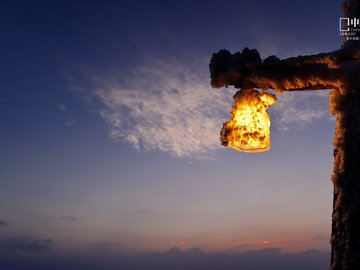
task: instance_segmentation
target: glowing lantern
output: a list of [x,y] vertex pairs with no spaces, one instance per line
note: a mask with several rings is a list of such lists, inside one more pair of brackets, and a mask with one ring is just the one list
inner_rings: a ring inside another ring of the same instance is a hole
[[262,152],[270,150],[270,118],[266,111],[268,107],[276,102],[276,97],[272,94],[264,92],[262,93],[256,90],[239,90],[234,96],[234,104],[232,108],[232,119],[224,124],[220,134],[222,145],[230,147],[241,152]]

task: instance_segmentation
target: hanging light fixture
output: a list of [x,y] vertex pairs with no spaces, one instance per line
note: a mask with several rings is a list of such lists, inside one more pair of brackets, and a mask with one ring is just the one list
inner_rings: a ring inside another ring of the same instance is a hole
[[222,145],[230,147],[241,152],[262,152],[270,150],[270,118],[266,110],[270,105],[274,104],[277,100],[274,94],[264,92],[260,92],[256,90],[239,90],[234,96],[234,103],[231,114],[232,116],[231,120],[223,124],[223,127],[220,134]]

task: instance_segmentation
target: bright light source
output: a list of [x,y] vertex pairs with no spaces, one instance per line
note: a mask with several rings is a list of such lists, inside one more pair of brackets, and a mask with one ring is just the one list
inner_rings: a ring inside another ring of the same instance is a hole
[[232,110],[232,119],[224,124],[220,134],[222,145],[230,147],[241,152],[262,152],[270,150],[270,118],[266,111],[266,109],[277,101],[275,95],[264,92],[262,93],[256,90],[239,90],[234,96],[234,104]]

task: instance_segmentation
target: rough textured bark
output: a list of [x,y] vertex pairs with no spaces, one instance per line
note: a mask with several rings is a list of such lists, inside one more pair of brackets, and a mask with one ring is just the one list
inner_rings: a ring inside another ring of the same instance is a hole
[[[334,166],[332,178],[334,189],[334,196],[332,220],[332,227],[331,244],[332,248],[331,259],[331,270],[360,269],[360,93],[360,89],[358,85],[357,88],[352,91],[345,89],[342,91],[334,91],[331,96],[331,110],[337,117],[336,132],[334,142]],[[355,69],[360,69],[360,65]]]
[[[339,90],[333,92],[331,96],[330,109],[333,114],[337,116],[335,137],[333,142],[334,148],[334,167],[332,177],[334,192],[332,220],[331,249],[331,270],[351,270],[360,269],[360,67],[359,60],[355,61],[350,61],[345,68],[343,84]],[[345,17],[352,18],[360,18],[360,0],[346,0],[343,5]],[[341,49],[359,53],[360,41],[345,41]]]

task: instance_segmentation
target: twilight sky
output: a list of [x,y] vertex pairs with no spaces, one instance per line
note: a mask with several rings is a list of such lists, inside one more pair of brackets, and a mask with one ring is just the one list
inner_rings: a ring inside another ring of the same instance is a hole
[[0,90],[0,253],[8,248],[10,242],[46,245],[50,243],[54,250],[80,252],[103,248],[124,254],[163,251],[175,246],[184,249],[198,247],[208,252],[243,251],[267,248],[280,248],[287,253],[313,249],[328,252],[331,220],[332,186],[330,179],[332,168],[332,143],[335,121],[328,112],[328,91],[277,94],[279,102],[268,110],[272,120],[272,148],[270,152],[255,154],[239,153],[220,145],[219,132],[223,124],[229,117],[234,89],[211,89],[208,66],[212,53],[224,48],[234,52],[245,47],[257,48],[263,58],[273,54],[281,58],[331,51],[339,48],[342,42],[338,29],[338,19],[342,16],[341,1],[309,0],[295,2],[282,0],[222,1],[129,1],[14,1],[0,2]]

